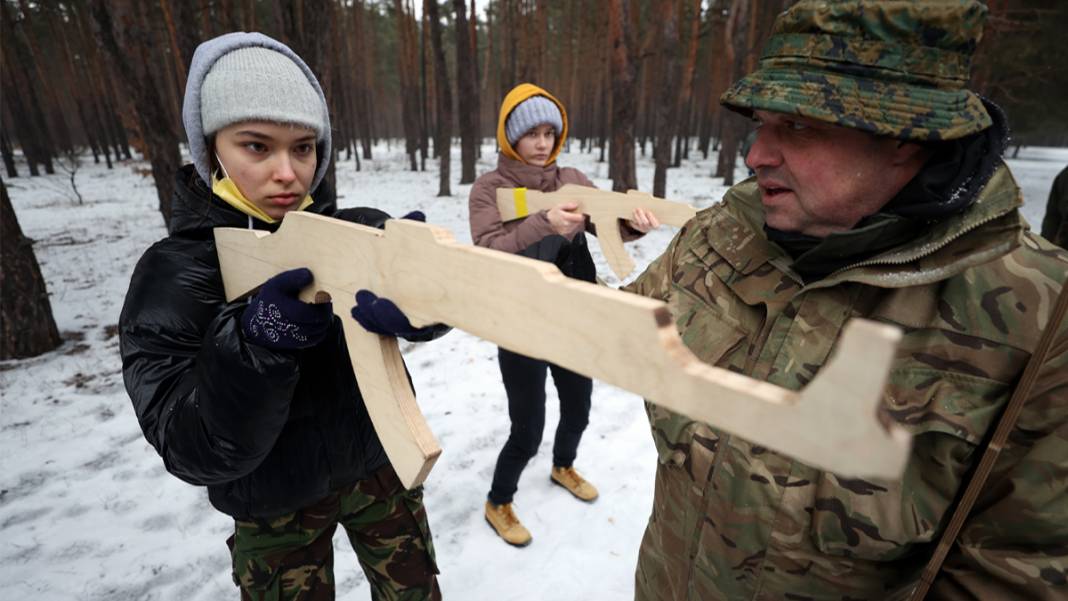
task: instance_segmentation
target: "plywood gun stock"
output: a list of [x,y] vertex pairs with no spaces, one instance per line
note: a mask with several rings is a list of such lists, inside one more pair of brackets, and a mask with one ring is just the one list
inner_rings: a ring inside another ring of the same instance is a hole
[[228,300],[240,297],[281,271],[301,266],[310,267],[316,279],[301,295],[310,302],[318,289],[329,293],[341,318],[360,389],[375,427],[402,482],[410,488],[423,482],[441,451],[408,386],[395,339],[367,333],[347,314],[356,289],[369,289],[396,302],[416,326],[444,322],[513,351],[542,359],[638,394],[662,406],[820,467],[850,476],[898,478],[908,455],[909,437],[899,428],[886,431],[875,415],[900,333],[891,327],[856,319],[846,327],[836,355],[802,392],[794,392],[702,363],[683,345],[665,303],[564,277],[554,265],[492,250],[457,243],[447,230],[417,222],[389,220],[384,231],[308,213],[288,213],[276,234],[224,227],[214,230]]
[[624,193],[602,190],[567,183],[555,192],[548,193],[522,188],[498,188],[496,199],[503,221],[511,221],[565,202],[574,202],[579,205],[577,211],[590,216],[591,221],[596,227],[598,241],[609,265],[618,278],[623,279],[634,270],[635,264],[626,251],[617,224],[617,219],[629,219],[635,208],[642,207],[652,212],[662,224],[680,227],[695,215],[697,209],[684,203],[663,199],[635,190]]

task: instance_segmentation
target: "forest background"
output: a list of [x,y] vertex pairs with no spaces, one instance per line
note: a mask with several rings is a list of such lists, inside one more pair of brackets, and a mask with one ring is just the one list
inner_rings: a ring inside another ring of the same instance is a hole
[[[95,161],[111,163],[139,151],[149,160],[165,222],[184,134],[179,115],[189,60],[198,43],[229,31],[261,31],[290,45],[318,75],[330,105],[336,152],[354,160],[357,170],[379,140],[402,139],[413,171],[426,169],[426,160],[440,160],[439,195],[448,195],[455,174],[443,149],[458,135],[462,149],[458,183],[472,183],[480,140],[495,135],[497,110],[505,92],[519,82],[533,81],[553,92],[568,108],[572,123],[571,142],[607,161],[614,189],[636,188],[634,153],[650,153],[657,161],[652,193],[662,197],[669,169],[691,153],[721,150],[715,174],[731,185],[738,148],[751,125],[717,104],[727,85],[755,67],[776,15],[793,2],[787,0],[171,0],[2,0],[0,142],[7,178],[17,177],[13,149],[22,148],[31,176],[72,162],[82,149],[90,149]],[[1068,146],[1068,46],[1059,38],[1068,27],[1068,3],[1055,0],[989,0],[990,17],[975,59],[971,87],[1007,109],[1016,145]]]
[[[42,174],[65,173],[78,200],[76,173],[86,154],[109,169],[138,155],[149,166],[134,168],[153,181],[163,223],[169,223],[174,174],[182,162],[181,102],[191,56],[200,42],[231,31],[261,31],[286,43],[305,59],[321,83],[330,109],[334,146],[327,177],[334,184],[339,158],[359,169],[380,142],[402,144],[411,171],[426,171],[428,160],[437,160],[438,197],[450,197],[454,173],[448,148],[460,138],[459,185],[473,183],[484,141],[493,144],[498,107],[505,93],[519,82],[533,81],[552,91],[568,108],[571,125],[567,150],[598,154],[614,190],[638,189],[635,155],[651,156],[655,165],[651,192],[664,198],[669,170],[696,153],[716,161],[711,175],[732,186],[741,145],[753,123],[720,107],[718,99],[729,84],[755,68],[775,18],[792,0],[555,0],[243,0],[0,0],[0,149],[6,178]],[[989,21],[976,53],[970,87],[1000,104],[1008,113],[1015,155],[1023,145],[1068,146],[1068,46],[1059,38],[1068,27],[1068,2],[1053,0],[989,0]],[[0,359],[36,356],[61,344],[31,242],[20,230],[4,181],[0,178],[0,238],[3,242],[0,276]]]

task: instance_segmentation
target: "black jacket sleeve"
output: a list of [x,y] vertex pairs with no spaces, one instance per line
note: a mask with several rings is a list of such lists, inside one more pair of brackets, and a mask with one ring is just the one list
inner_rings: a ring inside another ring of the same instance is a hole
[[1046,211],[1041,228],[1041,235],[1056,244],[1064,245],[1068,242],[1068,237],[1064,237],[1068,229],[1067,223],[1068,219],[1068,166],[1055,177],[1048,199]]
[[149,249],[135,268],[119,322],[124,381],[145,437],[161,456],[169,472],[186,481],[198,485],[216,484],[237,479],[253,471],[272,448],[288,417],[289,406],[299,375],[296,356],[246,343],[240,331],[240,316],[245,303],[226,304],[213,245],[204,241],[182,243],[170,238]]

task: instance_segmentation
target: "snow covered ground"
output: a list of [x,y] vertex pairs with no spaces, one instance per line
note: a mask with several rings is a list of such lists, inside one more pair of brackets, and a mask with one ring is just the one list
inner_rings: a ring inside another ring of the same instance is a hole
[[[156,453],[144,440],[122,386],[116,324],[130,274],[142,251],[165,234],[151,180],[137,173],[148,165],[134,161],[109,170],[86,159],[76,177],[86,203],[77,206],[62,175],[6,180],[23,232],[32,239],[48,285],[56,321],[66,340],[60,350],[32,359],[0,363],[0,577],[7,599],[111,601],[236,599],[225,542],[233,522],[210,507],[205,492],[168,475]],[[601,498],[591,506],[579,502],[549,481],[555,397],[551,385],[547,434],[541,451],[525,472],[516,501],[519,515],[534,534],[533,544],[518,550],[500,542],[483,520],[482,508],[496,457],[508,431],[507,408],[492,345],[456,330],[442,340],[403,348],[423,409],[444,451],[426,485],[426,498],[447,600],[610,600],[631,598],[638,546],[650,510],[655,457],[640,398],[609,386],[595,383],[592,417],[576,465],[601,489]],[[375,205],[395,215],[418,209],[468,243],[467,186],[453,185],[453,197],[437,199],[436,161],[423,173],[409,173],[401,145],[381,146],[358,173],[351,161],[338,163],[339,206]],[[1025,217],[1038,227],[1053,176],[1068,163],[1068,149],[1025,148],[1011,165],[1026,194]],[[667,196],[705,207],[720,199],[725,187],[711,176],[715,155],[669,171]],[[335,538],[339,600],[368,600],[369,590],[344,535]],[[664,249],[674,232],[665,227],[628,247],[641,269]],[[573,152],[562,155],[560,164],[581,168],[601,187],[609,187],[606,164],[596,162],[597,155]],[[639,187],[650,190],[653,170],[650,158],[639,158]],[[613,286],[617,284],[592,240],[600,274]],[[494,167],[493,147],[485,146],[479,173]],[[452,165],[458,170],[460,152],[454,147]]]

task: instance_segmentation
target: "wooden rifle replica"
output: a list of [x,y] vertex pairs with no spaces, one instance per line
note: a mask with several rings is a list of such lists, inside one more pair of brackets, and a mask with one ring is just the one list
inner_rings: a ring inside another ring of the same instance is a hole
[[617,220],[630,218],[635,208],[641,207],[653,213],[662,224],[680,227],[696,215],[696,208],[684,203],[660,198],[635,190],[624,193],[603,190],[572,184],[566,184],[554,192],[549,193],[523,188],[497,188],[496,198],[502,221],[512,221],[566,202],[578,203],[577,212],[588,215],[596,228],[596,234],[602,251],[611,269],[620,280],[624,279],[634,270],[635,264],[624,248]]
[[702,363],[683,345],[665,302],[567,278],[553,264],[493,250],[457,243],[448,230],[418,222],[390,219],[382,230],[305,212],[290,212],[275,234],[247,229],[216,228],[215,235],[227,300],[242,298],[275,274],[297,267],[309,267],[316,279],[300,296],[310,303],[321,290],[329,294],[341,322],[361,394],[389,459],[406,488],[423,483],[441,451],[416,402],[405,373],[396,339],[366,332],[348,313],[356,290],[367,289],[396,303],[416,327],[443,322],[515,352],[547,361],[635,393],[663,407],[795,457],[811,465],[853,477],[900,478],[911,442],[903,428],[884,429],[876,413],[900,333],[890,326],[856,319],[846,326],[834,357],[800,393]]

